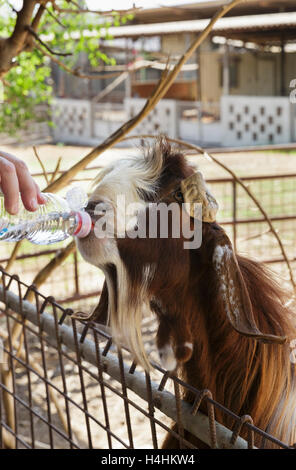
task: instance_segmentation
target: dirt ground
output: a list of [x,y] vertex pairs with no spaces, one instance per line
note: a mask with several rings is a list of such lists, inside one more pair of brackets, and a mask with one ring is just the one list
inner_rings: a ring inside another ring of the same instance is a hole
[[[292,174],[296,172],[296,151],[251,151],[253,152],[224,153],[213,154],[221,162],[227,165],[240,176],[267,175],[283,174],[284,173]],[[91,147],[85,147],[61,145],[39,145],[38,150],[39,154],[45,166],[48,171],[54,170],[57,159],[61,156],[62,160],[61,169],[66,170],[72,165],[78,161],[92,149]],[[229,174],[216,164],[208,161],[203,156],[197,155],[190,155],[188,158],[199,166],[206,178],[213,178],[224,177]],[[10,152],[23,159],[28,165],[31,172],[40,172],[40,166],[34,155],[32,147],[4,146],[0,148],[5,151]],[[128,148],[115,148],[107,151],[96,159],[90,166],[104,165],[116,159],[131,155],[137,154],[140,150],[136,147]]]

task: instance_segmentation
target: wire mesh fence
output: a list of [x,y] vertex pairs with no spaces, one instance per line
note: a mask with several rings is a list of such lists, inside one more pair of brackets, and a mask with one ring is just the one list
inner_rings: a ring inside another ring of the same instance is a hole
[[[86,324],[71,317],[73,311],[80,310],[87,312],[97,303],[103,279],[99,271],[83,262],[77,253],[72,254],[61,267],[53,273],[39,293],[31,284],[35,275],[51,257],[55,256],[64,244],[42,248],[25,243],[14,264],[14,271],[22,273],[20,279],[7,273],[1,267],[2,279],[0,285],[0,343],[2,355],[2,379],[0,383],[0,447],[33,448],[160,448],[167,433],[175,435],[180,448],[195,446],[187,440],[187,431],[211,447],[264,447],[271,442],[277,447],[289,447],[255,427],[248,416],[239,417],[214,401],[209,391],[197,390],[162,369],[158,364],[154,342],[155,324],[151,318],[144,319],[143,327],[146,346],[149,347],[152,370],[149,374],[136,365],[125,348],[119,349],[113,342],[108,330],[96,324]],[[255,206],[235,181],[230,179],[209,180],[209,185],[221,205],[219,221],[226,229],[238,251],[266,262],[288,283],[288,272],[275,238]],[[262,203],[281,237],[291,264],[295,269],[296,207],[295,195],[296,175],[281,175],[243,179]],[[5,267],[12,249],[4,243],[0,253],[1,265]],[[227,428],[221,425],[216,418],[222,414],[227,418]],[[189,390],[193,399],[189,405],[183,398]],[[33,301],[27,302],[28,292],[33,292]],[[178,423],[172,430],[171,422]]]
[[[226,230],[232,241],[234,246],[239,253],[268,264],[275,273],[280,276],[281,280],[289,287],[289,272],[279,245],[267,222],[257,207],[248,196],[243,188],[232,177],[218,180],[210,180],[209,182],[217,199],[221,204],[218,221]],[[269,217],[277,234],[279,235],[292,268],[295,272],[296,262],[296,255],[295,251],[296,241],[296,202],[295,198],[296,182],[296,173],[279,175],[244,177],[240,178],[251,190],[253,194],[262,205]]]
[[[263,447],[270,441],[277,447],[284,448],[288,446],[255,427],[249,416],[239,417],[214,401],[209,390],[197,390],[160,368],[151,356],[153,369],[149,374],[134,363],[128,351],[115,346],[109,334],[94,324],[86,324],[71,318],[72,311],[57,304],[53,298],[46,298],[35,289],[26,285],[15,276],[10,276],[1,269],[2,279],[0,290],[1,312],[1,334],[3,349],[3,364],[1,385],[0,434],[2,448],[10,442],[17,448],[152,448],[159,449],[166,433],[173,433],[181,448],[196,448],[186,437],[185,430],[212,447],[242,448]],[[217,411],[227,416],[229,427],[225,427],[216,420]],[[186,391],[190,391],[193,398],[191,405],[182,399]],[[34,302],[24,300],[29,289],[34,292]],[[16,339],[17,328],[21,337],[22,349]],[[205,403],[208,414],[201,413],[200,409]],[[173,430],[170,426],[172,421],[178,424]],[[10,380],[5,379],[5,374],[10,374]]]
[[[209,179],[208,183],[220,206],[218,214],[218,221],[226,230],[238,252],[267,263],[289,286],[289,277],[288,270],[277,241],[261,213],[245,192],[233,178],[224,178],[222,179]],[[277,175],[241,178],[250,188],[265,209],[282,241],[291,265],[294,270],[296,266],[296,201],[295,197],[296,183],[296,174]],[[79,253],[74,253],[49,277],[42,289],[43,295],[54,295],[58,302],[75,309],[90,310],[96,302],[104,280],[103,275],[94,267],[84,262]],[[14,272],[22,272],[22,281],[31,284],[36,274],[46,263],[50,257],[54,257],[67,242],[58,243],[49,247],[36,246],[24,241],[14,264]],[[7,243],[0,246],[0,263],[4,268],[10,257],[13,246]],[[88,170],[81,178],[79,184],[86,184],[101,167],[95,167]]]

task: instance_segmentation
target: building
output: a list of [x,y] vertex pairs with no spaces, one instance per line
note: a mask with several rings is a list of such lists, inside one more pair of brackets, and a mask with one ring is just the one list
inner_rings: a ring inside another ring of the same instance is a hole
[[[207,146],[243,146],[291,143],[296,140],[295,104],[293,98],[293,91],[296,87],[296,6],[293,0],[263,1],[247,0],[216,23],[211,34],[186,65],[164,98],[155,109],[137,128],[137,133],[153,133],[164,132],[173,137],[177,137]],[[102,42],[101,47],[117,58],[117,65],[112,67],[101,67],[91,73],[108,73],[112,70],[122,70],[122,79],[90,80],[84,83],[70,76],[66,77],[60,70],[56,75],[57,93],[56,110],[63,109],[60,115],[63,120],[64,138],[59,132],[55,136],[57,140],[67,139],[65,122],[66,116],[77,115],[77,111],[71,112],[72,107],[83,105],[86,126],[82,129],[83,118],[77,119],[78,131],[70,124],[79,141],[90,138],[97,142],[116,129],[119,125],[139,111],[156,86],[168,57],[171,63],[175,63],[194,39],[205,27],[212,16],[224,2],[220,0],[209,0],[187,5],[139,10],[130,24],[108,30],[114,39]],[[126,66],[137,59],[137,64],[144,66],[131,73],[126,73]],[[87,128],[91,121],[91,136]]]

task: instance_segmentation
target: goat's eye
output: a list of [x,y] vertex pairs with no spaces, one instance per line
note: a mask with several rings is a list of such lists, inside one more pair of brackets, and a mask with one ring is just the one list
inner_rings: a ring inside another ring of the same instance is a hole
[[178,190],[174,193],[174,197],[178,202],[182,202],[184,201],[183,196],[183,195],[182,191]]

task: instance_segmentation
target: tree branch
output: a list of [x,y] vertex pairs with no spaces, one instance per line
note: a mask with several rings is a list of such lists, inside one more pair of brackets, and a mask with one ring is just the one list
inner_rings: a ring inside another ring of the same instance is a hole
[[108,74],[92,75],[84,74],[80,73],[78,69],[72,69],[57,58],[47,52],[37,44],[35,42],[35,48],[37,49],[52,60],[55,63],[68,73],[69,73],[79,78],[86,79],[94,80],[103,78],[106,79],[115,77],[119,76],[122,72],[116,72]]
[[40,5],[34,18],[31,24],[32,29],[36,32],[38,27],[40,23],[40,21],[46,9],[46,5],[47,1],[45,1],[44,4],[40,4]]
[[55,51],[53,51],[46,43],[45,44],[31,26],[27,25],[26,28],[26,29],[35,39],[53,55],[63,56],[64,57],[72,55],[72,53],[63,53]]
[[51,176],[50,183],[51,183],[55,180],[56,176],[59,171],[62,160],[62,157],[59,157],[55,168]]
[[66,27],[53,12],[48,8],[46,8],[47,13],[63,28],[66,29]]
[[166,70],[163,74],[161,79],[153,94],[149,98],[140,112],[118,129],[102,143],[96,147],[65,173],[47,187],[45,191],[58,191],[67,185],[72,178],[105,151],[119,142],[145,118],[165,94],[172,84],[184,64],[207,37],[211,31],[216,22],[238,4],[243,2],[245,0],[233,0],[232,2],[218,10],[207,26],[197,37],[192,43],[189,48],[181,58],[170,73]]
[[142,9],[141,7],[132,7],[134,8],[120,10],[114,9],[108,10],[110,11],[91,10],[87,8],[81,8],[79,4],[72,0],[68,3],[72,3],[76,8],[61,8],[57,5],[56,4],[55,0],[53,0],[52,3],[53,9],[60,13],[77,14],[77,13],[88,14],[97,14],[104,17],[109,16],[113,16],[117,14],[121,16],[129,14],[133,14],[138,11]]
[[15,48],[17,52],[15,55],[21,51],[26,38],[28,33],[26,29],[26,26],[31,23],[31,19],[33,14],[36,3],[36,0],[23,0],[23,6],[21,10],[17,14],[17,18],[14,30],[11,36],[8,40],[11,45]]
[[47,172],[41,158],[40,157],[37,151],[37,150],[36,146],[33,146],[33,150],[36,157],[41,167],[46,184],[49,184],[49,180]]
[[8,4],[11,9],[14,13],[18,14],[18,10],[16,10],[16,9],[9,1]]
[[[16,22],[13,33],[7,38],[0,38],[0,79],[13,67],[15,59],[22,51],[31,51],[34,46],[34,42],[33,38],[38,42],[51,54],[50,57],[54,62],[53,56],[61,56],[65,57],[73,54],[65,53],[54,51],[41,39],[37,33],[41,18],[45,11],[49,11],[45,6],[51,1],[53,8],[60,13],[64,11],[57,5],[54,0],[23,0],[22,8],[18,11],[10,5],[17,14]],[[61,62],[58,62],[58,65],[68,72],[80,78],[93,79],[103,78],[102,76],[82,74],[77,70],[73,70]],[[96,13],[104,16],[113,15],[114,11],[102,12],[79,8],[78,2],[71,3],[76,7],[73,13]],[[126,14],[139,9],[131,9],[129,10],[122,10],[117,13]],[[104,78],[111,78],[118,76],[117,74],[104,75]],[[37,4],[40,4],[34,17],[34,10]],[[56,17],[55,19],[58,23],[62,24]],[[52,12],[49,13],[54,16]]]
[[0,54],[1,58],[0,63],[0,79],[13,67],[15,58],[23,51],[28,51],[32,49],[33,42],[28,30],[28,26],[35,32],[39,25],[42,16],[45,10],[46,0],[39,2],[39,7],[35,16],[32,21],[32,17],[34,13],[34,9],[37,3],[37,0],[23,0],[23,6],[18,12],[11,6],[16,13],[17,17],[13,33],[7,38],[0,38]]

